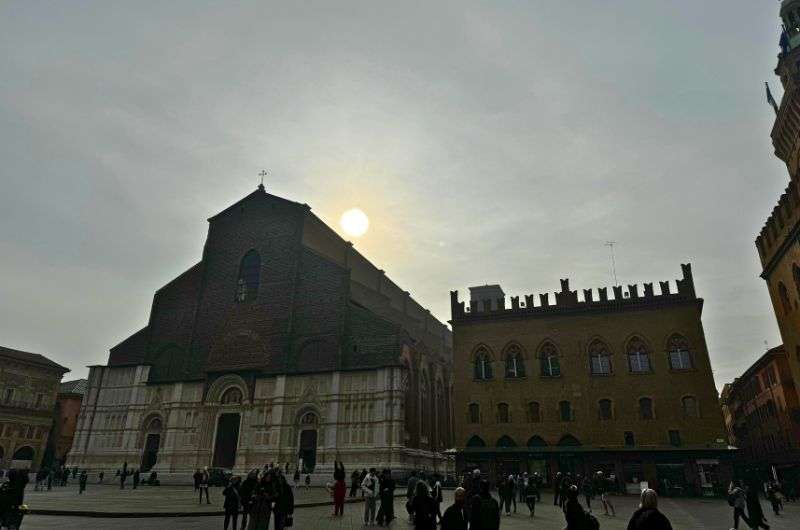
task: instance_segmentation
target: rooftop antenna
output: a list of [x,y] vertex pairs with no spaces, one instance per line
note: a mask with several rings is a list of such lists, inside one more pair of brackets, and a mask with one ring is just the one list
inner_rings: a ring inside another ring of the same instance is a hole
[[264,176],[265,178],[268,174],[269,173],[265,170],[262,170],[259,174],[259,175],[261,178],[259,186],[259,189],[263,190],[264,188],[263,181],[264,183]]
[[611,264],[613,280],[614,280],[614,285],[618,285],[617,275],[616,272],[615,262],[614,245],[617,243],[614,241],[607,241],[604,246],[608,246],[610,249]]

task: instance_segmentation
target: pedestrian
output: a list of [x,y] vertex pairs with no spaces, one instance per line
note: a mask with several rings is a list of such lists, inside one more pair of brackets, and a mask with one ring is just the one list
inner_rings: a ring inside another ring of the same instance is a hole
[[771,504],[773,511],[776,516],[780,515],[781,506],[781,502],[779,496],[777,484],[773,482],[768,485],[766,494],[768,499]]
[[504,511],[506,516],[511,516],[511,502],[514,497],[513,476],[508,475],[508,478],[501,480],[498,486],[498,492],[500,499],[501,507]]
[[409,515],[409,522],[413,522],[414,515],[411,506],[411,502],[414,496],[416,491],[416,487],[418,480],[416,471],[412,470],[409,478],[407,484],[406,499],[407,497],[406,505],[406,509]]
[[361,484],[362,494],[365,500],[364,515],[364,525],[373,525],[375,522],[377,497],[379,493],[379,482],[375,474],[375,469],[371,468],[365,477]]
[[83,493],[86,489],[88,478],[88,476],[86,470],[83,470],[80,475],[79,478],[79,494],[83,494]]
[[120,489],[124,489],[125,484],[127,477],[127,469],[122,469],[119,475],[120,483]]
[[437,508],[434,499],[430,496],[428,488],[424,481],[421,480],[416,483],[416,491],[411,503],[411,510],[414,514],[414,530],[435,530],[436,526]]
[[729,486],[728,491],[728,503],[733,509],[733,513],[734,525],[732,530],[738,530],[739,526],[739,520],[743,519],[748,528],[750,525],[750,521],[745,512],[746,503],[744,490],[741,486],[738,480],[733,480]]
[[397,485],[391,475],[391,470],[387,468],[383,470],[379,488],[380,503],[377,519],[378,526],[388,525],[394,520],[394,493]]
[[535,517],[535,507],[539,494],[537,482],[531,478],[527,481],[527,485],[525,489],[525,498],[526,504],[529,510],[529,517]]
[[594,530],[599,529],[599,524],[593,516],[585,512],[578,499],[578,487],[573,485],[568,487],[564,495],[565,499],[563,510],[567,525],[564,530]]
[[749,525],[751,529],[763,528],[768,530],[770,528],[765,519],[758,494],[759,486],[756,481],[752,481],[748,486],[745,496],[745,500],[748,514]]
[[230,482],[224,487],[222,494],[224,498],[223,506],[224,510],[224,530],[228,530],[231,519],[233,524],[231,529],[237,530],[239,511],[241,503],[240,482],[240,477],[236,476],[231,478]]
[[588,512],[590,513],[592,512],[591,505],[591,501],[593,494],[592,482],[590,477],[585,477],[581,482],[581,492],[584,496]]
[[489,482],[485,480],[481,480],[479,484],[480,493],[470,500],[470,513],[469,517],[470,523],[470,530],[499,530],[500,526],[500,515],[501,511],[498,502],[491,496]]
[[278,474],[276,478],[276,496],[274,506],[274,530],[283,530],[287,527],[293,526],[294,496],[293,491],[283,474]]
[[649,488],[643,490],[640,497],[640,502],[639,509],[636,510],[628,523],[627,530],[672,530],[672,527],[667,517],[660,512],[657,508],[657,495],[654,490]]
[[445,510],[442,520],[441,530],[467,530],[468,526],[468,515],[466,507],[466,490],[461,487],[457,487],[454,493],[454,503]]
[[200,482],[202,475],[202,471],[198,468],[193,475],[194,491],[197,491],[199,488]]
[[441,523],[442,518],[441,505],[443,498],[442,485],[439,479],[438,474],[432,478],[434,483],[431,492],[431,498],[435,504],[436,510],[436,514],[438,522]]
[[249,525],[246,530],[268,530],[272,512],[272,504],[275,499],[275,486],[272,480],[272,473],[267,471],[263,471],[260,478],[251,500],[250,515]]
[[354,470],[351,475],[351,487],[349,495],[351,498],[356,497],[360,485],[359,476],[360,476],[358,470]]
[[598,471],[595,476],[594,491],[600,494],[600,499],[603,506],[605,515],[609,515],[609,510],[610,508],[611,513],[610,515],[615,516],[615,509],[608,493],[609,484],[602,471]]
[[305,487],[307,491],[310,489],[311,482],[311,478],[310,473],[306,473],[306,475],[304,481]]
[[557,472],[554,478],[553,484],[554,494],[554,500],[553,504],[561,506],[560,497],[561,487],[563,479],[561,472]]
[[361,472],[359,476],[359,480],[358,482],[362,498],[364,495],[364,491],[360,487],[367,475],[367,471],[365,467]]
[[132,478],[133,480],[133,489],[137,489],[138,486],[140,482],[140,472],[138,468],[133,472]]
[[254,469],[249,472],[246,479],[239,485],[240,502],[242,506],[242,519],[241,530],[245,530],[246,527],[251,506],[251,502],[254,492],[258,485],[258,475],[257,470]]
[[343,463],[337,460],[334,460],[334,470],[333,477],[335,482],[339,480],[344,481],[346,476],[344,467]]
[[54,477],[54,473],[52,469],[48,471],[47,478],[47,491],[51,491]]
[[103,484],[104,476],[104,472],[102,471],[100,471],[98,475],[99,480],[99,484]]
[[516,489],[518,496],[518,501],[521,503],[526,503],[525,492],[528,480],[528,476],[527,471],[525,474],[516,474]]
[[203,504],[202,503],[203,494],[205,493],[207,504],[210,504],[209,493],[209,485],[208,483],[209,479],[209,475],[206,466],[200,474],[198,486],[199,494],[199,504]]
[[296,491],[300,484],[300,480],[301,476],[299,468],[296,468],[296,469],[293,476],[293,485]]

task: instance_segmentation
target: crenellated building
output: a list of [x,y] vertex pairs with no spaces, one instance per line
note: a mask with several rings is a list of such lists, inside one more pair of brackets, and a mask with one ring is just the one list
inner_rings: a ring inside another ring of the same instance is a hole
[[197,468],[208,466],[232,469],[239,474],[274,462],[328,475],[336,458],[349,469],[376,466],[403,471],[418,468],[443,470],[444,450],[450,447],[452,355],[450,330],[318,218],[308,206],[271,195],[260,188],[209,220],[209,231],[201,260],[155,293],[148,325],[111,349],[107,365],[92,367],[67,465],[96,470],[127,467],[156,470],[165,480],[185,480]]
[[643,480],[668,495],[708,492],[728,483],[732,451],[728,445],[701,321],[703,299],[697,298],[690,265],[682,265],[683,275],[674,286],[668,281],[659,282],[658,293],[652,283],[597,289],[571,290],[568,279],[561,280],[560,292],[511,297],[477,298],[488,293],[503,293],[498,285],[472,289],[469,304],[459,300],[457,291],[451,292],[451,307],[454,338],[454,418],[457,465],[462,469],[477,466],[493,476],[521,471],[537,471],[549,478],[558,470],[584,474],[599,470],[617,476],[620,486],[636,491]]

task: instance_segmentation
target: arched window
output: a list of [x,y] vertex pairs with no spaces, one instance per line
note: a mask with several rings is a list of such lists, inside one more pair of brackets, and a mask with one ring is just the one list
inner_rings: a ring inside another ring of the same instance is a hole
[[604,420],[611,420],[613,416],[612,400],[608,399],[602,399],[598,401],[599,413],[599,419]]
[[696,398],[692,396],[684,396],[682,399],[682,408],[684,417],[689,418],[694,418],[699,417],[699,413]]
[[505,352],[505,378],[516,378],[525,377],[525,368],[521,348],[517,345],[510,345]]
[[779,296],[784,313],[787,314],[792,311],[792,307],[787,288],[783,282],[779,282],[778,286]]
[[543,447],[547,446],[547,444],[545,440],[539,436],[538,435],[534,435],[528,440],[527,445],[529,447]]
[[467,442],[466,446],[469,447],[486,447],[486,445],[484,441],[479,436],[475,435],[473,435]]
[[792,267],[792,271],[794,283],[797,296],[800,297],[800,267],[795,262]]
[[581,444],[579,440],[570,434],[566,434],[558,441],[558,446],[580,446]]
[[502,437],[498,439],[496,443],[496,447],[516,447],[517,445],[515,441],[511,437],[507,435],[503,435]]
[[509,407],[507,403],[499,403],[497,407],[497,418],[498,423],[510,423]]
[[528,422],[533,423],[537,423],[541,422],[541,408],[539,402],[529,402],[527,408]]
[[479,404],[475,403],[471,403],[468,407],[468,413],[469,423],[476,424],[480,423],[480,409]]
[[475,355],[474,366],[474,378],[477,380],[488,380],[492,378],[492,370],[489,352],[483,347],[478,349]]
[[259,253],[255,250],[250,250],[244,256],[241,261],[237,283],[237,292],[236,299],[240,302],[250,299],[254,299],[257,295],[260,282],[260,277],[261,261]]
[[646,373],[651,371],[651,367],[649,355],[646,345],[642,339],[638,337],[634,337],[628,342],[627,349],[627,353],[629,369],[631,373]]
[[653,400],[647,397],[643,397],[639,399],[639,411],[640,419],[645,420],[650,420],[654,419],[653,404]]
[[539,355],[541,370],[541,375],[545,377],[557,377],[561,375],[558,353],[554,345],[548,342],[543,344],[539,351]]
[[688,370],[692,368],[692,361],[687,340],[682,336],[677,334],[673,334],[668,341],[668,351],[670,367],[673,370]]
[[15,450],[11,460],[33,460],[34,454],[34,450],[29,446],[23,446]]
[[591,373],[593,375],[610,375],[612,372],[611,359],[609,350],[605,343],[599,340],[594,340],[589,346],[588,352],[589,350]]
[[240,389],[236,387],[231,387],[224,392],[220,400],[221,404],[225,405],[234,404],[238,404],[242,402],[242,394]]
[[574,420],[573,412],[569,401],[560,401],[559,404],[559,414],[561,422],[568,422]]
[[309,411],[304,414],[300,419],[300,425],[316,425],[318,421],[317,415],[313,412]]

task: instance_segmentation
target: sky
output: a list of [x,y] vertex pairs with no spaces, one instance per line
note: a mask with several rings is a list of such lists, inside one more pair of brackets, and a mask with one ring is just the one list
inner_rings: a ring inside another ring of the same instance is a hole
[[778,100],[782,90],[773,72],[778,51],[779,3],[727,0],[658,2],[573,0],[556,1],[450,2],[3,2],[0,6],[0,345],[41,353],[72,369],[64,380],[86,376],[87,366],[107,362],[108,349],[146,324],[154,291],[200,259],[209,217],[254,190],[265,168],[267,191],[308,205],[335,229],[342,211],[358,206],[370,217],[370,231],[354,241],[357,248],[441,320],[449,320],[449,290],[498,282],[509,296],[559,290],[559,278],[570,278],[573,290],[613,285],[607,241],[615,241],[616,271],[621,284],[679,278],[681,263],[692,262],[697,293],[705,299],[703,321],[718,389],[780,339],[753,241],[789,180],[785,166],[774,156],[769,136],[775,114],[765,101],[764,81],[769,81]]

